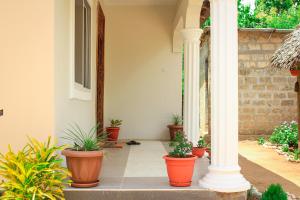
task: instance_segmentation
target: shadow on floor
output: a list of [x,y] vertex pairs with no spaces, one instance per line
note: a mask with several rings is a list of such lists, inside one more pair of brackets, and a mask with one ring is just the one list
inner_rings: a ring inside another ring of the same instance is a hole
[[262,167],[240,155],[239,156],[239,164],[242,168],[241,172],[245,177],[248,181],[249,181],[261,192],[265,191],[266,188],[272,183],[278,183],[282,185],[285,190],[286,191],[300,197],[300,187],[288,180]]

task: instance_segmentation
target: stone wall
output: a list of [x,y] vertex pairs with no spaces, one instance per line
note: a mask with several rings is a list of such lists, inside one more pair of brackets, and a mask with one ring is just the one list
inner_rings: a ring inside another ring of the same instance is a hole
[[[268,67],[270,59],[275,50],[280,47],[285,37],[290,31],[269,29],[241,29],[239,32],[239,129],[240,139],[245,139],[256,138],[260,135],[266,135],[271,133],[275,126],[278,126],[281,122],[286,121],[296,120],[297,116],[297,98],[293,88],[297,78],[291,76],[288,70],[280,71],[276,71]],[[208,44],[210,39],[209,30],[206,30],[202,38],[202,48],[209,48]],[[210,62],[207,69],[209,74],[210,68]],[[209,124],[209,117],[207,117],[206,123]],[[208,98],[210,95],[209,88],[208,90]],[[209,103],[207,103],[207,107],[209,108]]]

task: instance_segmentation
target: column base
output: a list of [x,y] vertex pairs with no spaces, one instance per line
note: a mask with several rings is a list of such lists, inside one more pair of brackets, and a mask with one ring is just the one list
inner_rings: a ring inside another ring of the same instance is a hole
[[210,165],[208,174],[207,174],[200,180],[199,181],[199,185],[202,187],[215,191],[224,193],[241,192],[245,191],[249,189],[250,189],[250,183],[244,178],[242,174],[240,174],[240,167],[226,167],[224,168],[211,166]]

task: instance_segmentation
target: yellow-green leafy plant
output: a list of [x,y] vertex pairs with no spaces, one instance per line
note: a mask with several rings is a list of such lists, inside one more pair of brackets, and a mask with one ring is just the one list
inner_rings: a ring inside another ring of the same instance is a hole
[[60,157],[57,152],[64,149],[64,146],[57,146],[51,142],[50,136],[45,143],[29,138],[28,144],[20,151],[15,154],[9,145],[9,151],[4,155],[0,153],[0,175],[5,179],[0,186],[4,189],[4,193],[0,199],[11,200],[34,200],[47,199],[54,200],[59,199],[63,200],[64,198],[63,188],[70,183],[67,179],[70,174],[67,169],[61,166],[62,159]]

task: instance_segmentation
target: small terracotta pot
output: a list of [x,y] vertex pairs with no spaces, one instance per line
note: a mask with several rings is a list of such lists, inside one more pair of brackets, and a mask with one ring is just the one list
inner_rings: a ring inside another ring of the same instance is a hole
[[99,177],[102,165],[103,156],[103,152],[101,151],[75,151],[68,149],[62,151],[62,155],[66,156],[67,166],[72,175],[71,180],[72,178],[73,184],[72,182],[72,187],[77,187],[81,188],[94,187],[98,185],[99,183]]
[[118,139],[120,128],[121,127],[107,127],[106,130],[108,134],[108,140],[111,141],[117,141]]
[[166,163],[169,180],[169,182],[171,186],[180,187],[187,187],[191,185],[194,168],[195,161],[197,157],[192,155],[186,158],[176,158],[170,157],[167,155],[162,158],[164,158]]
[[197,157],[202,158],[206,150],[206,148],[193,147],[192,149],[192,153],[195,157],[196,155]]
[[181,125],[168,125],[167,127],[169,128],[170,136],[170,140],[174,140],[175,136],[176,133],[179,132],[183,132],[183,126]]
[[300,74],[300,70],[290,70],[291,75],[294,76],[298,76]]

